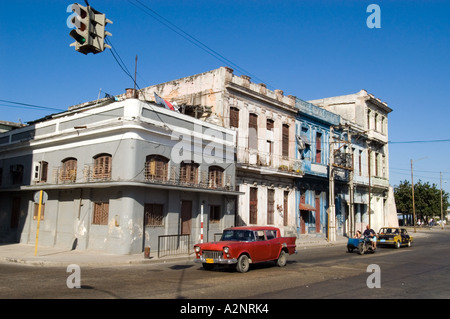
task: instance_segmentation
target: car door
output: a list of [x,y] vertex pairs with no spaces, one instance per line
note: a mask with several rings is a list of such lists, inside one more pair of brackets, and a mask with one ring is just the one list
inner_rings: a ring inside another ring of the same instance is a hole
[[250,243],[249,250],[251,256],[252,262],[258,262],[268,260],[270,255],[270,242],[266,240],[265,233],[263,230],[259,230],[255,231],[255,241]]
[[275,230],[267,230],[265,231],[266,235],[266,239],[268,244],[269,255],[266,259],[273,260],[274,260],[278,258],[279,253],[281,249],[281,244],[280,239],[277,238],[277,231]]

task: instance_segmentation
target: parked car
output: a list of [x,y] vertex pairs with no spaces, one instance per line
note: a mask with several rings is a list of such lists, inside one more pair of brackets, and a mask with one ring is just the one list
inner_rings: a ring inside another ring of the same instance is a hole
[[296,253],[295,237],[281,237],[279,228],[268,226],[252,226],[248,227],[236,227],[225,229],[219,242],[202,243],[194,245],[194,250],[196,254],[196,262],[202,263],[205,270],[209,270],[215,265],[235,265],[237,271],[244,273],[248,271],[250,263],[255,263],[276,260],[276,264],[281,267],[286,265],[287,261],[287,256]]
[[380,229],[377,238],[377,246],[380,245],[384,246],[385,245],[394,246],[395,248],[399,248],[402,246],[406,246],[410,247],[413,241],[413,237],[409,235],[405,228],[395,227],[384,227]]

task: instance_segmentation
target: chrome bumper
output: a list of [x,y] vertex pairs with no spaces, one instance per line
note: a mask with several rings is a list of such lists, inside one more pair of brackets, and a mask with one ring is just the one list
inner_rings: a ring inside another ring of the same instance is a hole
[[213,258],[206,258],[202,256],[199,258],[195,259],[196,264],[197,263],[216,264],[233,264],[237,263],[237,259],[233,258],[234,259]]

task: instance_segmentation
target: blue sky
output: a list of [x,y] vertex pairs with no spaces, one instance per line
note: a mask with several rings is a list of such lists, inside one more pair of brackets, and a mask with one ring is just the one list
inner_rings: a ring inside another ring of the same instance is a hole
[[[391,185],[398,185],[399,181],[411,179],[410,160],[414,159],[414,179],[439,184],[439,172],[443,172],[444,189],[450,191],[450,142],[431,142],[435,140],[450,139],[449,115],[450,69],[450,4],[449,0],[408,1],[320,0],[296,1],[248,0],[244,1],[218,0],[139,0],[142,4],[134,0],[90,0],[90,5],[113,21],[106,29],[113,34],[109,39],[129,70],[134,73],[134,58],[138,55],[138,85],[144,87],[211,70],[227,64],[196,46],[158,21],[143,4],[235,64],[235,74],[248,74],[254,82],[265,82],[270,89],[279,89],[305,100],[355,93],[363,88],[385,102],[394,110],[389,116],[390,170]],[[134,84],[117,64],[109,50],[96,55],[83,55],[74,50],[66,21],[71,13],[65,11],[72,1],[51,0],[43,1],[20,0],[2,1],[0,16],[0,99],[48,107],[43,110],[0,102],[0,120],[29,122],[79,103],[96,99],[100,89],[111,94],[119,94]],[[381,29],[369,29],[365,21],[371,13],[366,12],[367,6],[373,3],[379,5],[381,12]],[[395,142],[427,141],[420,143],[397,143]]]

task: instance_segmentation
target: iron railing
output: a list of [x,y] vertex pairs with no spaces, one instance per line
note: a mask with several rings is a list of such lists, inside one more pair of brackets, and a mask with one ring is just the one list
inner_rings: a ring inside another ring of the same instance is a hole
[[164,235],[158,236],[158,258],[173,255],[185,254],[189,254],[191,246],[190,239],[190,235]]

